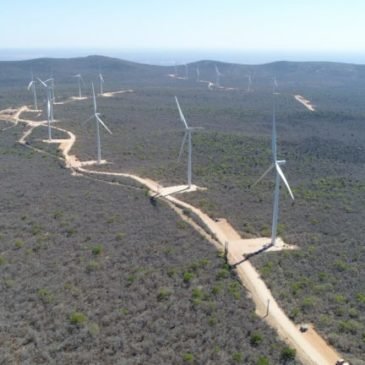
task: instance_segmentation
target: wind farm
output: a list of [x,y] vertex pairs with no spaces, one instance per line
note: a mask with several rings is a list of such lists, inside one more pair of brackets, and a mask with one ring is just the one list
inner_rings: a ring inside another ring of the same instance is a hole
[[289,4],[223,3],[165,4],[160,0],[146,4],[129,3],[94,4],[86,10],[79,2],[47,4],[42,0],[36,8],[24,3],[25,15],[11,3],[3,3],[0,38],[6,50],[0,50],[0,152],[1,156],[0,283],[0,364],[111,364],[344,365],[365,365],[365,251],[363,246],[365,207],[365,71],[356,34],[365,29],[361,18],[365,5],[331,7],[323,3]]

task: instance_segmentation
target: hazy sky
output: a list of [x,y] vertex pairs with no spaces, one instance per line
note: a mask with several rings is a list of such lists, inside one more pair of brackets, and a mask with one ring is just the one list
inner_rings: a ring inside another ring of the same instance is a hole
[[0,48],[115,48],[198,49],[268,50],[277,49],[295,51],[342,51],[365,52],[365,0],[359,0],[192,0],[175,1],[170,0],[1,0]]

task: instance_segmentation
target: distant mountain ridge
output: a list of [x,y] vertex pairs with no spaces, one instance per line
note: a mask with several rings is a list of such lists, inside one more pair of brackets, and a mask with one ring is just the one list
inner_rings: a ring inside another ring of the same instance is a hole
[[[161,78],[177,72],[179,76],[186,77],[186,65],[163,66],[144,64],[116,58],[97,55],[91,55],[86,57],[68,58],[41,58],[17,61],[0,61],[0,82],[2,86],[14,86],[24,84],[24,80],[29,80],[32,71],[36,77],[47,78],[53,76],[62,82],[69,83],[73,82],[72,75],[80,73],[86,78],[91,79],[100,72],[108,75],[109,79],[120,78],[127,80],[138,80],[142,82],[147,79],[158,83]],[[329,62],[303,62],[281,61],[256,65],[247,65],[222,62],[211,60],[203,60],[187,64],[189,80],[194,81],[196,77],[196,71],[198,67],[203,80],[215,81],[215,64],[223,74],[222,82],[232,83],[238,79],[247,79],[248,74],[259,83],[260,78],[266,81],[275,77],[282,81],[290,83],[294,81],[305,82],[329,82],[327,81],[344,83],[365,80],[365,65]]]

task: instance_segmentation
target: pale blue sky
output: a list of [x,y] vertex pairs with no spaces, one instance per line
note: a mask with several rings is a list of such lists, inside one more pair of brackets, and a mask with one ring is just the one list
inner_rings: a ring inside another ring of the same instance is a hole
[[365,1],[359,0],[226,0],[78,0],[1,0],[0,48],[87,48],[100,49],[104,48],[133,49],[147,48],[164,49],[216,49],[251,50],[326,51],[365,52]]

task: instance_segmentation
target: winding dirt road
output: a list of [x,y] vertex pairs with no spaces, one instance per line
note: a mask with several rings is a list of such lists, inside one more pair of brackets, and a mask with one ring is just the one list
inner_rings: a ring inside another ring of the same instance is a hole
[[[92,170],[84,167],[97,163],[94,161],[80,162],[76,156],[71,154],[71,150],[76,141],[76,137],[71,131],[53,126],[51,127],[67,134],[69,138],[50,141],[50,143],[58,143],[66,165],[74,173],[125,177],[133,179],[149,189],[152,196],[159,196],[167,202],[184,220],[188,220],[195,229],[206,238],[222,248],[226,246],[228,259],[231,264],[241,263],[236,266],[238,276],[243,284],[248,290],[256,306],[256,313],[275,329],[283,340],[296,349],[298,357],[304,364],[313,365],[334,365],[340,355],[323,340],[311,326],[307,333],[301,333],[295,324],[289,319],[273,297],[270,291],[253,266],[248,260],[242,262],[242,255],[250,252],[263,244],[269,238],[254,242],[250,240],[243,240],[240,236],[226,220],[214,220],[199,209],[171,195],[162,195],[161,190],[170,189],[164,191],[183,191],[183,187],[177,187],[164,188],[156,182],[136,175],[117,172],[107,172]],[[15,117],[8,119],[14,123],[22,122],[30,128],[25,130],[18,142],[31,148],[33,148],[25,143],[27,138],[36,127],[43,125],[47,122],[36,122],[29,120],[19,119],[22,112],[31,110],[24,106],[13,112]],[[210,238],[204,230],[193,221],[183,214],[182,209],[187,209],[199,217],[214,238]],[[6,115],[5,111],[0,111],[0,120],[4,120]],[[280,249],[292,249],[283,243]]]

